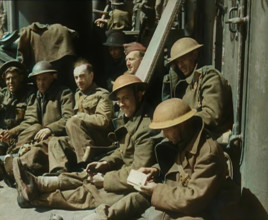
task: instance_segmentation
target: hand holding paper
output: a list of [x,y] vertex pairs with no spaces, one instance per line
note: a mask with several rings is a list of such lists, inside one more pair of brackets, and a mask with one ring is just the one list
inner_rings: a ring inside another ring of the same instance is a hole
[[145,185],[147,180],[147,177],[149,177],[145,174],[136,170],[134,170],[132,169],[129,174],[129,175],[127,179],[127,183],[133,186],[136,190],[141,191],[140,187]]

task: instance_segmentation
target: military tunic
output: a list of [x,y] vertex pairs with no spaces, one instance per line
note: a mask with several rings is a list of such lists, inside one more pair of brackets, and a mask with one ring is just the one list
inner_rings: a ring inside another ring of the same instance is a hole
[[110,168],[104,176],[104,183],[103,188],[98,189],[87,180],[88,176],[85,172],[79,173],[63,173],[59,175],[59,181],[60,189],[50,193],[44,193],[36,200],[31,202],[33,206],[42,206],[58,208],[75,209],[85,209],[94,208],[102,203],[109,205],[116,203],[120,203],[121,199],[128,193],[133,192],[135,193],[135,189],[131,186],[127,184],[127,178],[131,169],[137,169],[141,167],[154,165],[155,161],[153,150],[154,150],[155,140],[151,137],[156,133],[148,128],[151,119],[139,112],[138,114],[128,121],[116,131],[120,147],[110,155],[103,159],[108,162]]
[[180,98],[184,100],[190,107],[198,110],[197,115],[201,117],[205,123],[206,127],[211,133],[213,138],[217,138],[223,133],[232,128],[233,122],[233,108],[232,95],[231,88],[227,81],[216,69],[211,66],[205,66],[199,69],[195,69],[191,75],[184,79],[179,76],[174,70],[171,70],[170,73],[164,76],[162,90],[162,100],[174,97]]
[[[0,93],[0,130],[2,129],[6,130],[7,129],[12,129],[12,128],[16,129],[24,118],[25,113],[27,105],[32,105],[34,101],[35,95],[34,93],[35,91],[34,87],[30,85],[26,85],[20,89],[16,94],[12,93],[7,89],[9,88],[4,88]],[[7,152],[9,153],[12,149],[16,143],[17,137],[12,137],[9,141],[8,145],[10,146]]]
[[113,30],[130,30],[131,28],[131,16],[129,12],[127,11],[122,10],[118,9],[113,9],[109,14],[110,18],[108,19],[107,28],[108,30],[112,29]]
[[[58,84],[55,81],[50,87],[47,92],[43,96],[38,90],[37,92],[35,101],[33,105],[27,107],[24,119],[20,125],[13,129],[11,129],[14,133],[18,135],[17,150],[24,144],[32,141],[36,133],[40,130],[44,128],[48,128],[52,131],[52,136],[59,136],[66,135],[65,127],[68,119],[73,115],[74,99],[73,94],[71,90]],[[47,172],[48,168],[47,147],[48,138],[47,140],[32,144],[32,148],[31,146],[26,153],[21,156],[22,162],[27,164],[28,168],[32,170],[36,174],[42,174],[43,172]]]
[[70,148],[75,152],[78,163],[89,159],[90,155],[85,155],[87,146],[95,147],[96,148],[91,150],[90,154],[95,150],[94,154],[98,151],[98,146],[107,146],[111,144],[111,142],[108,138],[108,133],[113,131],[112,121],[113,115],[113,104],[109,97],[109,92],[103,88],[97,87],[95,83],[85,92],[78,90],[75,95],[75,99],[76,103],[75,108],[76,115],[67,120],[66,129],[68,137],[64,138],[54,138],[49,141],[49,161],[50,171],[56,168],[62,168],[68,171],[67,166],[68,160],[65,155],[65,148]]
[[0,113],[0,129],[10,129],[20,124],[20,123],[24,118],[25,113],[27,105],[34,104],[30,102],[33,100],[34,94],[34,87],[29,85],[27,85],[19,90],[18,93],[14,94],[10,92],[7,88],[4,88],[0,93],[0,106],[1,104]]
[[[166,140],[159,144],[156,149],[157,158],[161,173],[164,177],[164,183],[160,183],[154,188],[151,199],[151,204],[158,210],[163,211],[156,217],[152,220],[169,219],[182,219],[187,216],[191,219],[203,219],[204,216],[208,216],[209,212],[206,212],[217,196],[226,181],[227,167],[222,149],[217,143],[210,138],[208,140],[202,126],[201,127],[199,122],[193,138],[185,143],[174,145]],[[148,215],[153,216],[153,211]]]

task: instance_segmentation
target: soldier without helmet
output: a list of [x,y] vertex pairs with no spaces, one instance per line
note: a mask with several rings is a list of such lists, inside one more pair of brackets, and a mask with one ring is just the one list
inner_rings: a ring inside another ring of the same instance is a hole
[[94,82],[94,74],[92,65],[85,58],[79,58],[74,65],[73,75],[78,88],[75,95],[75,115],[68,119],[66,126],[67,137],[55,137],[51,139],[48,145],[49,165],[49,172],[52,173],[61,173],[60,172],[73,170],[76,165],[79,169],[84,168],[88,162],[110,150],[109,146],[112,145],[112,140],[109,139],[108,134],[113,131],[112,121],[113,115],[113,104],[109,97],[109,93],[107,90],[100,87]]

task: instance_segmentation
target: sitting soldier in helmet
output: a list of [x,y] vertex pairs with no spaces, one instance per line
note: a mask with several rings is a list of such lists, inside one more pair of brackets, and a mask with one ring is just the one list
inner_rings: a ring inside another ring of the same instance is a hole
[[[181,99],[175,98],[171,98],[159,104],[155,109],[152,122],[149,126],[152,129],[158,129],[162,130],[165,139],[157,145],[155,151],[158,164],[150,168],[141,168],[138,170],[148,175],[147,182],[141,189],[142,192],[150,197],[152,207],[145,212],[142,219],[148,219],[152,220],[163,219],[232,219],[237,219],[234,212],[235,208],[235,203],[239,198],[239,191],[228,177],[227,166],[223,152],[218,143],[211,138],[207,138],[203,121],[196,113],[196,109],[191,109],[189,105]],[[155,178],[160,176],[164,182],[156,183]]]
[[[48,169],[47,158],[47,144],[51,137],[56,136],[61,136],[66,135],[65,129],[67,120],[73,115],[74,97],[71,90],[59,84],[56,79],[57,72],[49,62],[45,61],[39,61],[34,66],[31,73],[29,74],[29,78],[34,78],[36,83],[37,88],[36,97],[33,105],[27,107],[24,119],[19,126],[9,130],[11,137],[18,136],[18,140],[13,152],[20,150],[19,154],[22,160],[27,164],[28,168],[35,170],[40,175]],[[41,167],[46,166],[45,170],[39,169]]]
[[233,108],[231,88],[223,75],[212,66],[208,66],[198,67],[197,61],[199,50],[203,45],[197,43],[194,39],[187,37],[178,40],[174,43],[171,49],[169,61],[171,68],[169,74],[164,76],[162,90],[162,100],[165,100],[169,98],[175,97],[183,99],[192,108],[197,110],[197,115],[201,117],[205,124],[205,128],[209,130],[213,138],[216,139],[224,133],[232,128],[233,122]]
[[0,70],[0,74],[6,83],[6,87],[1,90],[0,95],[0,155],[4,155],[7,153],[11,152],[16,142],[17,136],[11,138],[11,133],[10,129],[16,129],[24,118],[25,113],[27,105],[33,104],[34,98],[34,94],[35,90],[33,86],[27,83],[26,78],[27,71],[25,66],[21,63],[17,61],[13,60],[5,63],[1,66]]
[[121,75],[127,70],[123,45],[126,42],[125,35],[122,31],[118,30],[112,30],[106,32],[107,38],[105,43],[103,43],[108,52],[108,56],[105,62],[104,69],[104,74],[106,82],[106,88],[110,91],[112,91],[113,82],[117,77]]
[[[127,183],[127,178],[131,169],[138,169],[145,166],[152,166],[155,162],[154,152],[154,147],[156,139],[151,138],[158,132],[149,129],[150,119],[146,114],[143,104],[143,98],[147,83],[142,82],[138,77],[129,74],[125,74],[120,76],[115,80],[110,98],[117,101],[117,103],[124,113],[124,117],[115,119],[116,128],[115,133],[119,146],[112,154],[96,162],[89,163],[86,170],[79,173],[62,173],[58,176],[43,176],[35,177],[25,169],[19,158],[13,159],[13,169],[18,188],[18,202],[21,207],[36,207],[40,206],[65,209],[87,209],[94,208],[101,204],[106,204],[107,212],[114,219],[127,219],[121,216],[124,215],[125,209],[120,209],[126,195],[132,192],[136,193],[133,187]],[[142,194],[136,198],[138,204],[139,197],[143,199]],[[134,213],[138,210],[131,210]]]

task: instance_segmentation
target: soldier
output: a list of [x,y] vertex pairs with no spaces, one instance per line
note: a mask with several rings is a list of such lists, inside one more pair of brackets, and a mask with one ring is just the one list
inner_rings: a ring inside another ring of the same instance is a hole
[[[30,207],[41,206],[70,209],[85,209],[94,208],[102,203],[108,205],[107,212],[111,215],[120,215],[120,210],[117,210],[117,203],[120,207],[120,199],[124,199],[125,195],[132,192],[136,193],[133,187],[127,183],[127,178],[131,169],[138,169],[144,166],[151,166],[155,161],[153,150],[155,142],[151,135],[156,134],[149,128],[150,118],[146,116],[143,106],[143,95],[147,84],[142,82],[138,77],[128,74],[124,74],[116,79],[113,87],[113,91],[110,95],[111,99],[116,100],[118,104],[124,113],[123,117],[116,120],[118,127],[115,133],[120,147],[111,154],[100,161],[88,164],[86,171],[79,173],[63,173],[55,177],[35,177],[25,170],[19,159],[15,158],[13,162],[14,174],[18,188],[18,202],[21,207]],[[125,219],[119,217],[113,219]],[[136,209],[131,211],[135,213]]]
[[213,138],[216,139],[225,132],[232,128],[233,122],[233,108],[231,88],[220,72],[211,66],[204,66],[198,69],[197,59],[199,50],[203,45],[197,43],[194,39],[187,37],[178,40],[174,43],[171,49],[171,56],[169,60],[171,67],[169,74],[165,75],[163,80],[162,95],[162,101],[172,97],[182,98],[192,108],[197,109],[197,115],[202,117],[206,127],[210,132]]
[[[48,149],[49,157],[49,170],[54,173],[57,172],[67,171],[69,167],[72,167],[72,159],[75,158],[80,167],[83,168],[87,162],[102,153],[106,152],[108,150],[112,150],[109,148],[105,149],[105,146],[112,145],[111,141],[108,137],[109,132],[113,131],[112,121],[113,115],[113,104],[109,97],[109,92],[102,88],[98,87],[94,81],[94,75],[92,65],[87,60],[80,58],[74,63],[74,78],[77,85],[78,89],[75,95],[75,99],[76,103],[75,108],[75,115],[68,120],[66,126],[68,137],[56,138],[52,138],[49,143]],[[71,154],[69,158],[64,155]],[[70,148],[72,152],[68,152]],[[71,155],[75,153],[72,157]]]
[[[148,209],[146,213],[142,219],[150,219],[152,220],[163,219],[237,219],[230,210],[235,207],[234,198],[239,198],[239,193],[234,187],[228,178],[227,166],[223,152],[217,142],[207,137],[202,119],[196,114],[196,110],[191,108],[183,100],[176,98],[171,98],[159,104],[155,110],[150,128],[155,129],[161,129],[166,139],[156,146],[156,157],[159,164],[151,168],[141,168],[138,170],[148,174],[147,184],[141,187],[142,193],[146,194],[151,197],[152,208]],[[153,177],[160,176],[164,178],[163,183],[156,183]],[[230,208],[228,212],[226,208]]]
[[106,88],[110,91],[112,91],[112,83],[118,76],[122,74],[127,70],[123,45],[125,42],[125,34],[121,31],[113,30],[107,32],[107,39],[105,43],[102,44],[107,48],[109,55],[109,57],[105,63],[105,72],[104,74],[106,78]]
[[142,60],[145,53],[146,49],[143,45],[137,42],[130,42],[132,43],[124,44],[124,49],[126,56],[126,63],[128,71],[128,73],[133,74],[135,74]]
[[34,87],[26,82],[26,76],[27,72],[25,66],[16,60],[7,62],[2,66],[0,70],[0,74],[5,81],[7,86],[0,93],[0,155],[5,155],[7,151],[7,153],[11,152],[16,142],[17,137],[11,138],[9,137],[11,136],[10,129],[17,127],[24,118],[25,112],[27,105],[33,104],[34,96]]
[[100,24],[104,24],[107,25],[107,30],[130,30],[131,28],[131,16],[129,12],[127,11],[126,6],[124,0],[109,0],[111,3],[111,9],[112,9],[109,14],[109,18],[108,19],[100,18],[95,21],[96,26],[100,26]]
[[[16,150],[22,147],[19,152],[22,161],[25,161],[28,167],[37,174],[42,174],[48,170],[47,153],[47,144],[50,138],[54,136],[61,136],[66,134],[65,128],[67,120],[73,115],[74,98],[71,90],[61,85],[55,80],[57,72],[48,61],[39,61],[34,66],[31,73],[29,74],[29,78],[35,78],[36,83],[38,90],[36,94],[36,98],[33,105],[27,107],[24,119],[20,125],[10,130],[11,136],[15,136],[18,135],[18,141],[16,145]],[[32,144],[25,144],[30,143]]]
[[156,0],[133,0],[133,5],[134,5],[133,9],[132,18],[132,26],[134,30],[139,30],[139,34],[138,38],[141,43],[146,46],[148,46],[150,42],[152,36],[156,27],[157,22],[156,21],[156,13],[155,6]]

